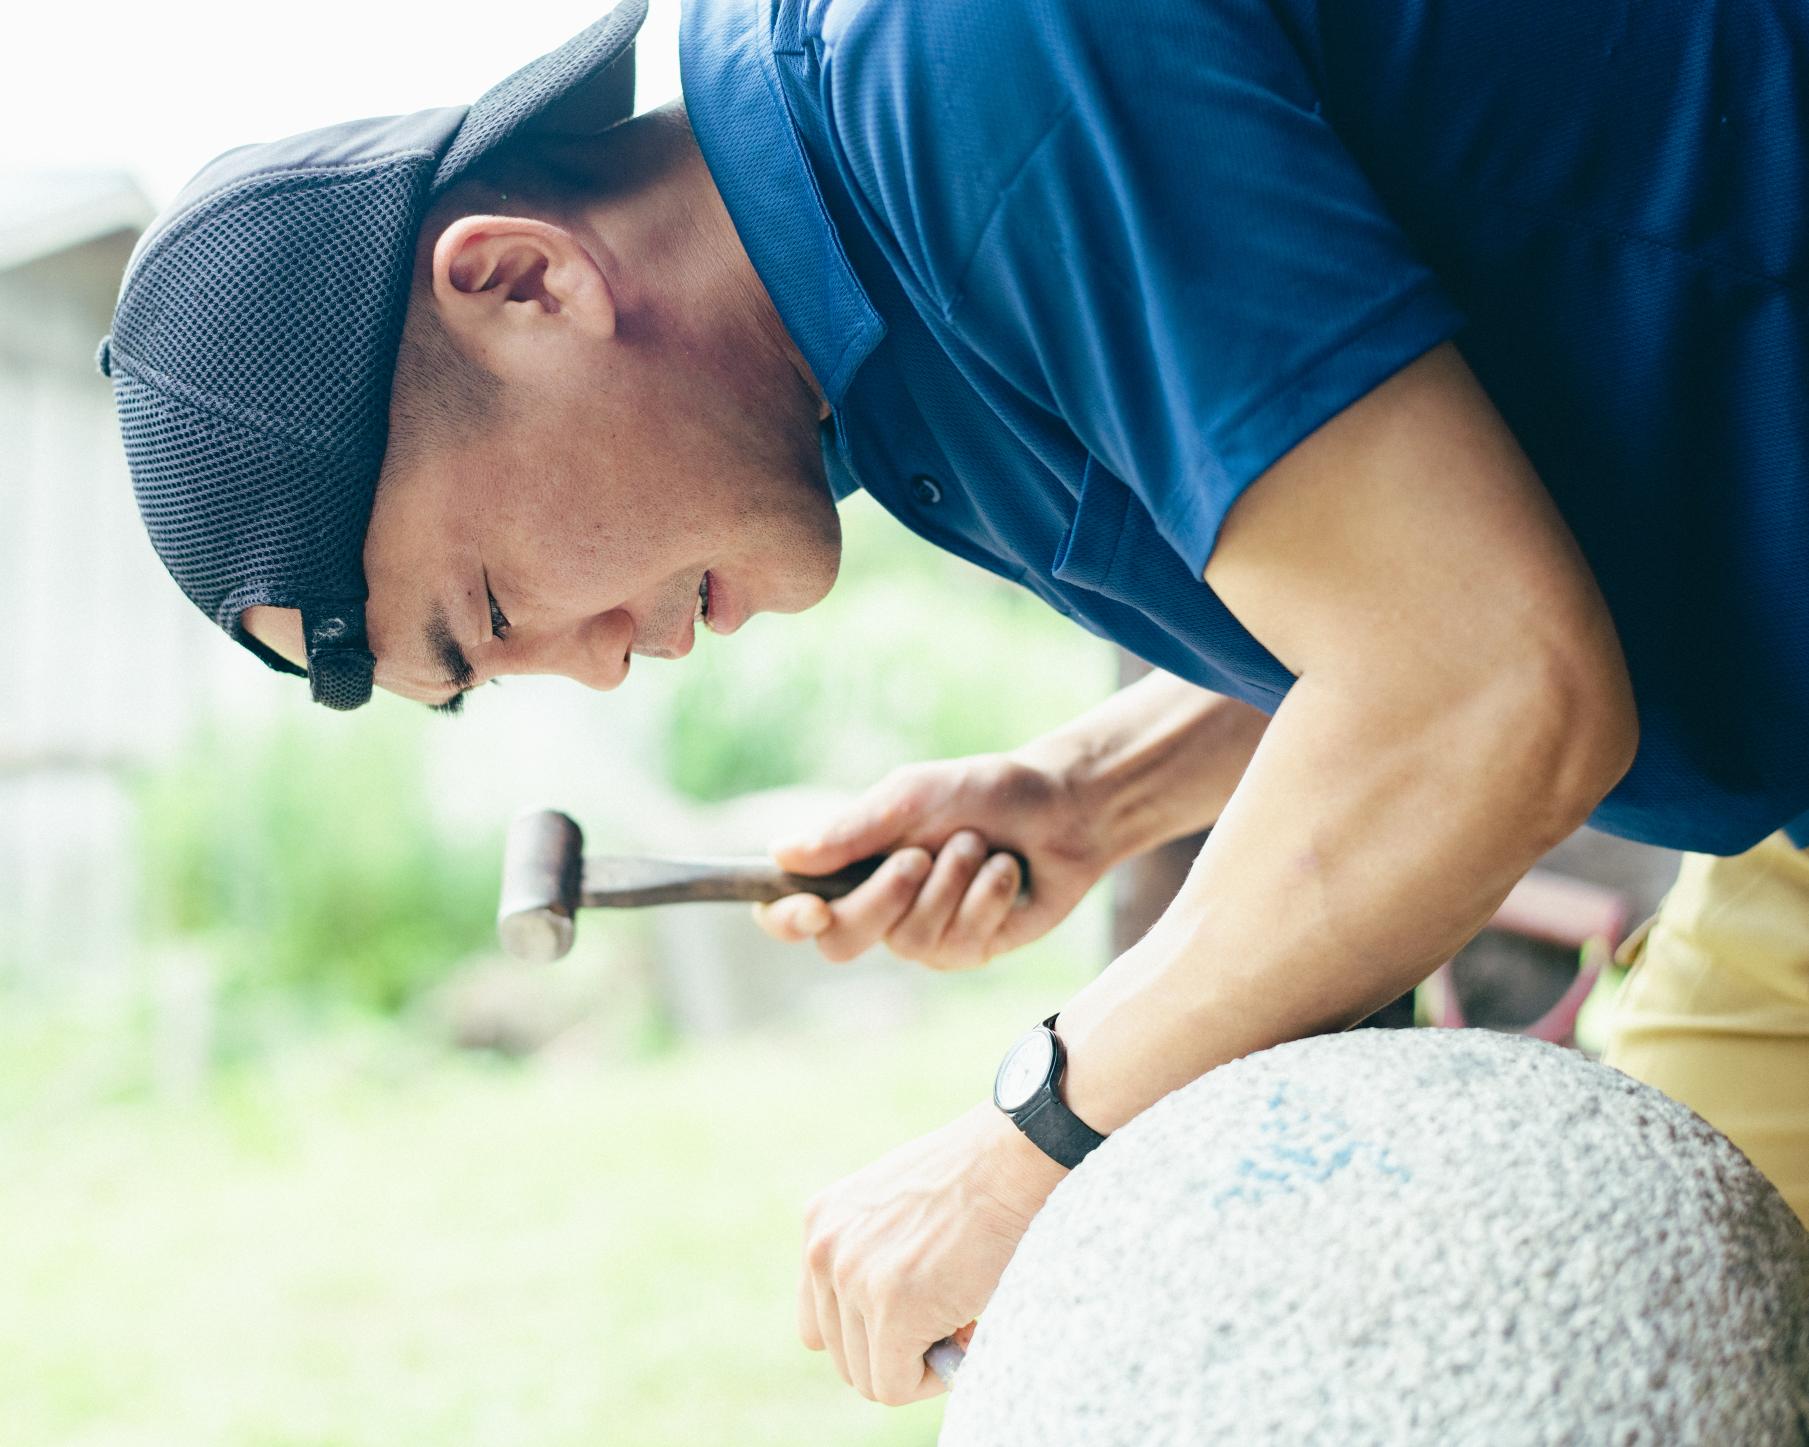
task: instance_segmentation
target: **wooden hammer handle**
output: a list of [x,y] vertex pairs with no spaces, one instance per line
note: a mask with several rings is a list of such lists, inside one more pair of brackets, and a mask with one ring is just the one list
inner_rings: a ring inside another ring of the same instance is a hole
[[[787,872],[761,857],[718,859],[645,859],[591,856],[584,859],[577,903],[585,907],[628,907],[714,901],[771,902],[793,894],[810,893],[829,900],[845,896],[871,876],[890,856],[881,854],[861,859],[831,874],[807,875]],[[1029,877],[1027,863],[1017,855],[1020,871],[1020,903],[1029,897]]]
[[888,856],[878,855],[862,859],[832,874],[816,876],[790,874],[758,856],[740,859],[664,859],[657,861],[617,861],[603,855],[585,859],[580,901],[583,906],[632,907],[674,903],[722,901],[769,902],[797,893],[814,893],[828,900],[846,895],[873,874]]

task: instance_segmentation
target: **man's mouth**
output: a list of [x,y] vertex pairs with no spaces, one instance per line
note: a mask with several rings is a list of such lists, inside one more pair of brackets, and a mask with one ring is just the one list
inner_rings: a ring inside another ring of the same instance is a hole
[[745,615],[737,615],[737,602],[724,580],[707,570],[700,579],[697,589],[697,599],[693,619],[693,626],[701,622],[712,632],[725,636],[736,631],[745,620]]
[[739,611],[742,605],[725,580],[712,573],[706,573],[700,589],[704,609],[699,615],[713,633],[724,636],[734,633],[746,620],[747,613]]

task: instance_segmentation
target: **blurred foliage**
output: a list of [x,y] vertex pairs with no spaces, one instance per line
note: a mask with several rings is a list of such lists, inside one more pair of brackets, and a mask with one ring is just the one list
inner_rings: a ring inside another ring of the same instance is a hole
[[432,829],[420,734],[429,721],[373,709],[357,728],[319,729],[290,716],[250,733],[217,733],[143,783],[140,815],[146,934],[152,939],[203,939],[224,973],[218,983],[227,999],[261,991],[299,993],[326,1002],[394,1011],[454,963],[490,942],[501,834],[450,841]]
[[783,631],[774,646],[748,647],[745,633],[730,641],[699,638],[708,666],[687,668],[671,694],[667,727],[667,781],[682,794],[710,803],[757,789],[811,782],[861,789],[897,763],[1012,748],[1087,709],[1111,688],[1111,658],[1102,644],[1024,589],[1005,583],[913,536],[862,493],[841,504],[845,549],[841,577],[825,602],[800,616],[754,620],[753,629]]
[[[589,1070],[511,1065],[491,1057],[424,1054],[398,1025],[372,1020],[223,1076],[194,1098],[149,1095],[103,1106],[85,1092],[52,1109],[37,1078],[30,1109],[0,1109],[0,1281],[0,1442],[9,1447],[139,1444],[149,1447],[593,1447],[679,1447],[732,1442],[738,1447],[929,1447],[944,1401],[883,1409],[843,1386],[828,1355],[804,1350],[794,1327],[803,1204],[813,1192],[983,1100],[1003,1045],[1086,978],[1085,952],[1068,947],[943,979],[937,1003],[913,1020],[887,1013],[867,1027],[768,1032]],[[0,1008],[0,1083],[23,1020]]]

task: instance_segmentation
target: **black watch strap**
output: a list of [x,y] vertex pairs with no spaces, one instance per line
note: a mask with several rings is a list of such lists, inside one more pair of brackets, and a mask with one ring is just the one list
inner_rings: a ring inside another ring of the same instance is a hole
[[1053,1015],[1042,1023],[1055,1039],[1055,1063],[1048,1086],[1012,1116],[1015,1123],[1046,1154],[1066,1168],[1073,1169],[1107,1138],[1084,1123],[1062,1100],[1059,1089],[1061,1079],[1065,1071],[1066,1051],[1054,1029],[1058,1015]]

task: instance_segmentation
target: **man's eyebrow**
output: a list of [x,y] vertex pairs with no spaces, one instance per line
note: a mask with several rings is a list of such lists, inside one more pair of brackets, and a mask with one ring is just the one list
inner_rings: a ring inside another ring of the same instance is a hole
[[426,646],[444,669],[450,686],[458,691],[441,703],[428,706],[435,712],[455,716],[462,711],[465,694],[475,683],[475,672],[452,633],[445,611],[440,604],[435,602],[425,625],[423,635]]

